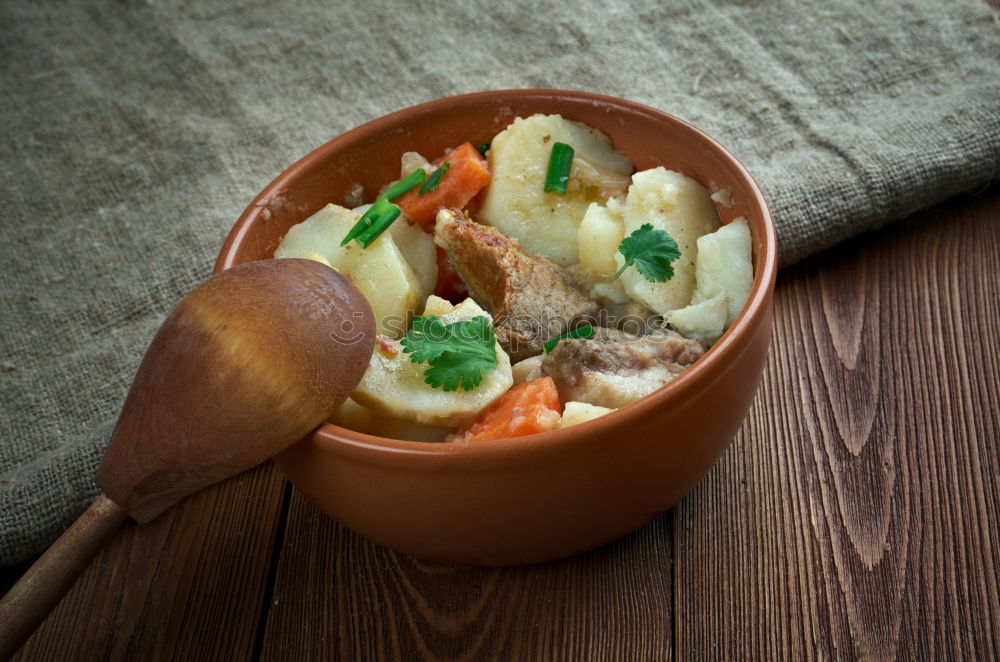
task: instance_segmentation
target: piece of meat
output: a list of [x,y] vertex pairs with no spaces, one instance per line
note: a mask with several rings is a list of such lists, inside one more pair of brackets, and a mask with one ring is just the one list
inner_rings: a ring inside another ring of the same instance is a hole
[[541,372],[553,378],[563,401],[579,401],[603,407],[619,408],[647,395],[672,380],[704,353],[703,346],[670,330],[659,330],[639,336],[613,329],[595,328],[595,335],[588,339],[564,339],[542,359]]
[[470,295],[493,316],[498,340],[513,362],[541,353],[544,341],[567,332],[584,322],[596,319],[598,307],[575,282],[567,271],[548,260],[525,252],[516,240],[504,235],[494,228],[474,222],[462,210],[444,209],[438,213],[435,226],[435,242],[446,251],[453,266],[470,290]]

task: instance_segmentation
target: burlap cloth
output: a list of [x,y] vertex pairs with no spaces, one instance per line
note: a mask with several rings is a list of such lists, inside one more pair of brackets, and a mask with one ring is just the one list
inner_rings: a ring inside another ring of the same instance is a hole
[[109,3],[8,0],[0,5],[2,177],[0,347],[0,565],[42,550],[94,497],[93,471],[142,353],[165,314],[190,288],[209,275],[213,259],[232,223],[257,191],[298,157],[336,135],[381,114],[434,98],[491,88],[548,87],[583,89],[624,97],[671,112],[700,126],[730,148],[754,174],[774,206],[784,263],[996,177],[1000,152],[1000,31],[996,17],[979,0],[735,2],[604,2],[575,6],[544,1],[487,2],[272,3],[247,4],[156,2]]

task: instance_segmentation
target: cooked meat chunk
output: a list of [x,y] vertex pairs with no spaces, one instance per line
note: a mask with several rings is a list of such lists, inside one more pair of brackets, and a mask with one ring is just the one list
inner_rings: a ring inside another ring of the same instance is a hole
[[504,235],[494,228],[474,222],[462,211],[446,209],[438,213],[435,230],[435,240],[446,252],[456,271],[469,288],[471,296],[493,316],[499,342],[514,362],[541,353],[544,341],[573,329],[584,321],[594,319],[599,307],[580,289],[567,271],[548,260],[525,252],[516,240]]
[[669,330],[659,330],[646,335],[638,336],[611,329],[597,328],[594,337],[587,339],[563,339],[542,361],[542,373],[553,378],[563,401],[580,401],[599,406],[614,408],[622,407],[654,391],[676,377],[706,351],[700,344]]

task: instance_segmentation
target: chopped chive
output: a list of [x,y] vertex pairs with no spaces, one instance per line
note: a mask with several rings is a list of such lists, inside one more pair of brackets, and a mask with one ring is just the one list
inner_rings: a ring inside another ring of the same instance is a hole
[[487,142],[487,143],[476,144],[476,149],[480,154],[481,156],[485,157],[487,151],[491,148],[491,143]]
[[393,212],[381,204],[393,200],[425,181],[426,174],[423,168],[418,168],[406,177],[396,182],[388,187],[350,230],[341,242],[340,246],[344,246],[364,233],[370,238],[365,242],[359,241],[364,248],[373,241],[400,213],[399,208],[389,205],[395,212],[382,229],[374,230],[376,214],[381,218]]
[[438,187],[441,179],[450,167],[450,164],[447,160],[443,165],[434,171],[421,187],[419,191],[419,195],[423,195],[430,191],[435,191]]
[[567,191],[567,186],[574,156],[574,149],[565,143],[555,142],[552,147],[543,191],[565,195]]
[[549,353],[554,349],[561,339],[591,338],[594,334],[594,330],[591,324],[585,324],[576,329],[549,340],[543,343],[544,352]]
[[372,219],[376,212],[375,208],[381,198],[379,198],[360,218],[344,237],[340,244],[342,246],[346,246],[351,240],[356,238],[366,230],[370,228]]
[[[344,246],[355,238],[364,248],[387,227],[401,213],[399,208],[388,202],[385,198],[380,196],[351,229],[339,245]],[[376,229],[376,223],[384,220],[388,215],[392,217],[380,228]],[[367,242],[360,239],[363,235],[368,237]]]
[[401,212],[400,208],[392,204],[384,197],[379,197],[369,210],[373,212],[370,223],[356,238],[359,244],[365,249],[400,216]]
[[617,280],[626,269],[634,263],[632,261],[626,260],[622,267],[617,271],[612,280]]
[[423,168],[418,168],[404,178],[387,187],[381,196],[391,201],[424,182],[426,178],[426,173]]

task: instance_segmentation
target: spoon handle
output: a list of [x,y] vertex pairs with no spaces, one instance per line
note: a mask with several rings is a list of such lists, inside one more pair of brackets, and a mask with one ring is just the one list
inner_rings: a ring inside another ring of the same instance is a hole
[[126,512],[116,503],[101,493],[89,507],[28,570],[0,601],[0,660],[8,660],[30,636],[73,585],[98,552],[127,518]]

